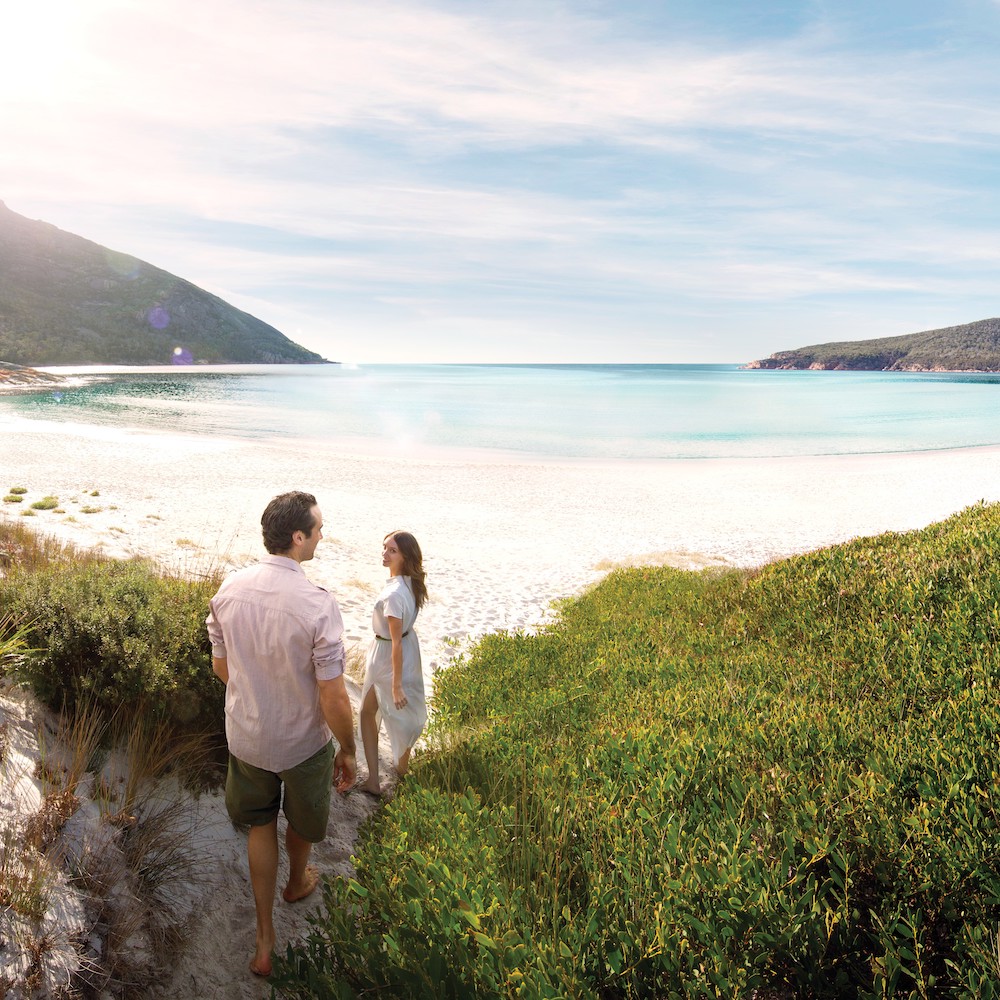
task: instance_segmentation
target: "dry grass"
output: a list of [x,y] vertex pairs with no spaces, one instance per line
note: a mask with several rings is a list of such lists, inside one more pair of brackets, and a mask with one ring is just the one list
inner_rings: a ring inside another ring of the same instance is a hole
[[184,782],[203,771],[211,742],[199,736],[176,739],[164,724],[150,724],[143,715],[127,718],[121,714],[109,723],[108,740],[111,749],[99,771],[94,773],[92,798],[98,805],[106,832],[87,857],[82,876],[96,905],[96,918],[107,930],[102,969],[91,969],[90,977],[107,976],[109,981],[137,989],[159,974],[164,957],[174,953],[184,932],[187,915],[176,903],[182,889],[200,883],[209,873],[194,847],[185,805],[190,796]]
[[98,560],[99,556],[71,543],[64,543],[40,533],[19,522],[5,522],[0,522],[0,561],[7,573],[22,572],[29,573],[47,566],[72,562],[76,564]]
[[358,642],[345,648],[345,675],[351,680],[359,684],[363,682],[365,672],[367,652],[367,647]]
[[[20,969],[16,983],[0,984],[0,1000],[13,988],[28,997],[45,982],[51,937],[40,928],[52,901],[52,890],[62,868],[83,899],[87,928],[82,940],[100,940],[100,949],[81,954],[73,994],[137,996],[154,980],[182,941],[191,913],[185,892],[211,874],[195,847],[187,806],[191,794],[184,785],[187,777],[203,772],[210,743],[199,736],[178,740],[162,725],[150,724],[142,713],[102,720],[94,710],[85,710],[71,723],[39,736],[41,758],[36,770],[46,790],[40,809],[16,830],[5,829],[0,837],[0,904],[22,918],[14,934]],[[87,799],[91,803],[67,840],[67,823]]]
[[80,801],[69,788],[51,792],[44,797],[39,811],[29,818],[24,827],[24,841],[27,846],[42,855],[46,855],[57,842],[66,823],[79,807]]
[[5,828],[0,834],[0,907],[8,907],[15,913],[33,920],[41,920],[48,909],[54,872],[44,856],[34,847],[28,843],[24,833],[13,828]]

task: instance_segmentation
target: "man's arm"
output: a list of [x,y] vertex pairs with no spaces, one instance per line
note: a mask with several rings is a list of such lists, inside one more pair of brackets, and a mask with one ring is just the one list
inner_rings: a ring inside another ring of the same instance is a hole
[[227,658],[213,656],[212,664],[214,673],[221,679],[224,684],[228,684],[229,677],[228,664]]
[[339,745],[339,749],[335,759],[335,777],[337,792],[344,792],[353,787],[356,779],[356,753],[353,710],[342,674],[331,680],[318,681],[320,705],[325,719]]

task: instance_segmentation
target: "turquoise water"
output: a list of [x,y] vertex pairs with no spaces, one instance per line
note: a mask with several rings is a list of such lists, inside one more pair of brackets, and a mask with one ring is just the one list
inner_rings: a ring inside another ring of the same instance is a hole
[[0,424],[17,420],[59,421],[249,439],[285,439],[335,447],[339,441],[371,446],[482,449],[541,457],[653,459],[849,454],[916,451],[1000,444],[1000,375],[949,373],[809,372],[744,371],[733,365],[494,365],[373,365],[369,366],[264,366],[217,368],[77,370],[79,384],[60,391],[0,396]]

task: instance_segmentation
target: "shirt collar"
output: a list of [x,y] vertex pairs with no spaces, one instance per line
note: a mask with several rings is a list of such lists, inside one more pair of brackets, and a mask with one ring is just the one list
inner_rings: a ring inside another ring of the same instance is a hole
[[290,557],[279,555],[269,554],[261,558],[260,563],[293,570],[304,575],[304,571],[300,563]]

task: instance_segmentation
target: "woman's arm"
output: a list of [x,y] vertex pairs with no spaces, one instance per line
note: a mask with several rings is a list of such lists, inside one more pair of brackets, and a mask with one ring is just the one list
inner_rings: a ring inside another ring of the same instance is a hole
[[402,682],[403,655],[402,642],[402,618],[387,616],[392,647],[391,651],[393,700],[396,708],[400,709],[406,706],[408,700],[403,689]]

